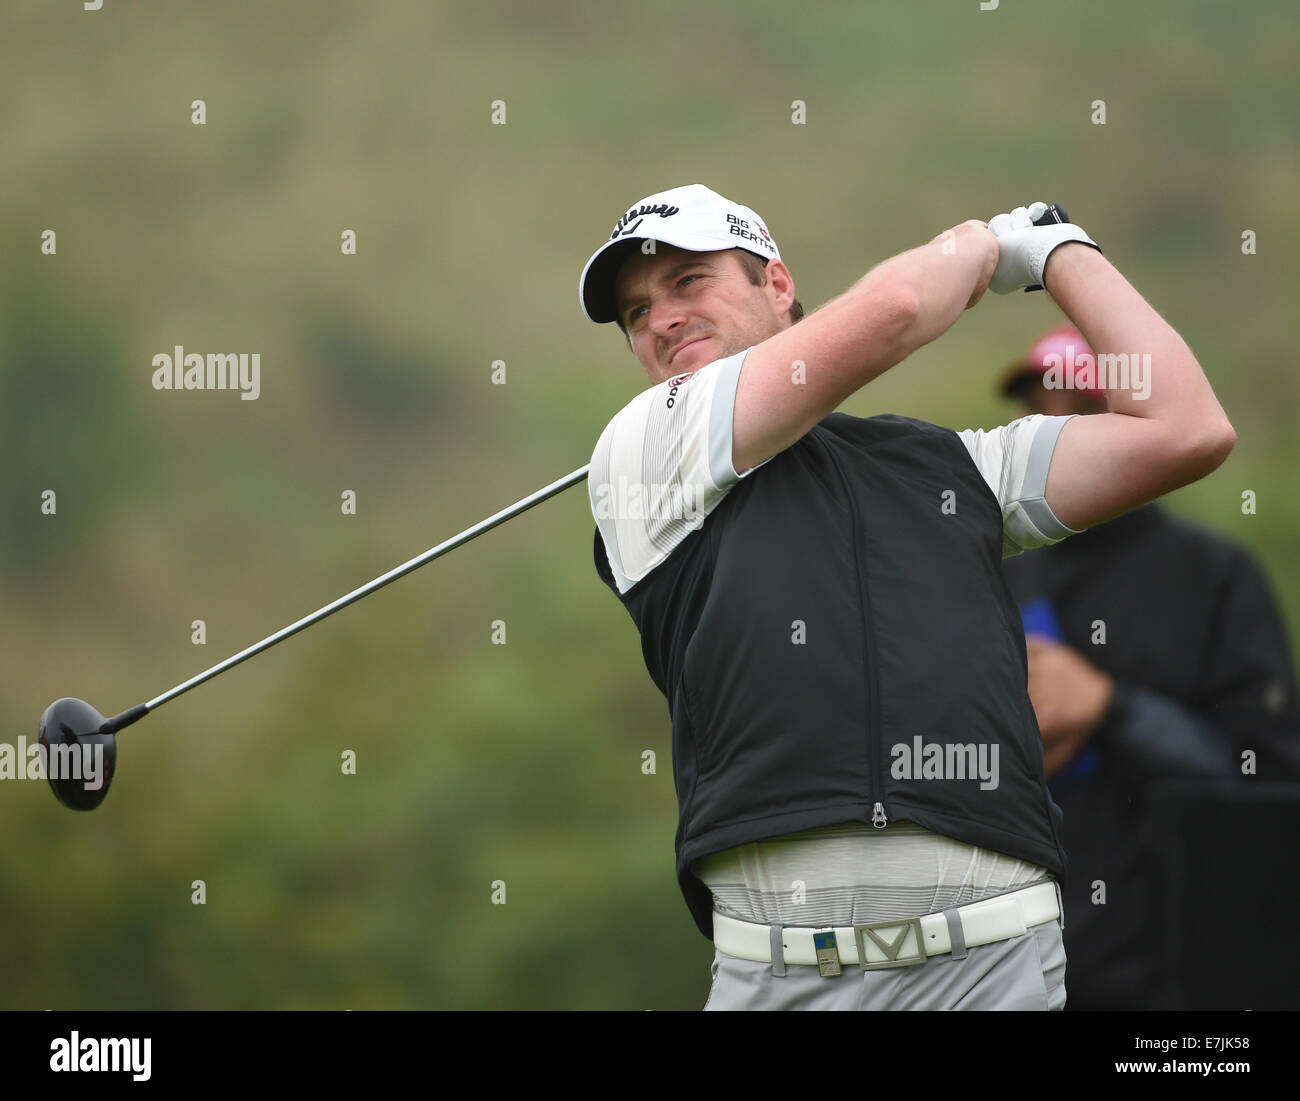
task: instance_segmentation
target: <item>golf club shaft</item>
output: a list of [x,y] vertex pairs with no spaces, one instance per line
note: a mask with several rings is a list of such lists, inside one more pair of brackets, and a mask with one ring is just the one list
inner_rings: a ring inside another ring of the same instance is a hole
[[388,572],[153,699],[105,721],[100,731],[104,733],[115,732],[131,724],[170,700],[306,628],[506,521],[581,481],[587,477],[589,467],[585,465],[578,469]]

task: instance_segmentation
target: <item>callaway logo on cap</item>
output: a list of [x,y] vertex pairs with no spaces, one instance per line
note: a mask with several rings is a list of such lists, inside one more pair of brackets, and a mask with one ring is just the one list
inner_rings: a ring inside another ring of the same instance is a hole
[[580,278],[580,303],[588,319],[600,324],[616,321],[615,283],[618,268],[628,254],[648,239],[691,251],[708,252],[741,247],[766,259],[780,259],[779,250],[763,222],[753,210],[729,200],[701,184],[692,184],[648,196],[618,215],[608,239],[589,259]]

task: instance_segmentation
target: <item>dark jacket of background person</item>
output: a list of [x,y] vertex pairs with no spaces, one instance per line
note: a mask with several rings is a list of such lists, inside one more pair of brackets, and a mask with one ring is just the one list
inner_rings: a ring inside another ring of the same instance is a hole
[[[1176,519],[1151,504],[1057,544],[1004,560],[1003,570],[1019,605],[1046,597],[1052,603],[1064,642],[1116,680],[1115,691],[1104,717],[1068,765],[1052,776],[1048,786],[1064,815],[1063,838],[1071,871],[1064,885],[1069,1009],[1157,1008],[1163,987],[1158,940],[1162,913],[1153,859],[1163,838],[1151,836],[1146,800],[1154,784],[1176,777],[1236,778],[1241,783],[1300,779],[1300,706],[1287,632],[1265,576],[1247,552],[1226,539]],[[1243,774],[1243,752],[1255,753],[1255,776]],[[1097,621],[1104,622],[1105,644],[1093,644]]]
[[[1063,764],[1053,752],[1047,766],[1049,789],[1064,815],[1063,838],[1070,872],[1063,885],[1069,1009],[1164,1008],[1169,988],[1163,970],[1168,930],[1159,859],[1176,839],[1159,836],[1150,803],[1161,782],[1183,779],[1224,780],[1241,785],[1300,780],[1300,705],[1288,635],[1268,581],[1248,552],[1228,539],[1172,517],[1154,503],[1056,543],[1003,561],[1002,567],[1030,634],[1046,634],[1114,682],[1108,706]],[[1003,375],[998,389],[1030,413],[1091,415],[1107,409],[1105,392],[1074,374],[1079,358],[1093,353],[1076,328],[1063,323],[1047,330]],[[1045,743],[1060,735],[1047,717],[1038,715]],[[1047,680],[1068,677],[1059,664],[1036,669]],[[1262,838],[1242,860],[1253,860],[1276,839]],[[1064,367],[1064,377],[1048,384],[1050,366]],[[1038,657],[1029,647],[1031,695]],[[1067,680],[1056,679],[1057,690],[1080,691]],[[1229,901],[1206,897],[1206,904],[1230,909]],[[1262,866],[1259,875],[1282,874]]]

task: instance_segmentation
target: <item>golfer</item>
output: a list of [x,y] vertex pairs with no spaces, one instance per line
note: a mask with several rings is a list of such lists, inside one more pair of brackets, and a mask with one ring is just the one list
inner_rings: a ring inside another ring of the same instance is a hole
[[[696,926],[716,945],[708,1009],[1061,1009],[1065,1003],[1060,815],[1045,786],[1041,737],[1027,692],[1025,637],[999,559],[1076,533],[1208,474],[1226,459],[1236,435],[1190,349],[1074,224],[1033,225],[1044,204],[961,224],[873,268],[847,291],[805,318],[771,232],[754,211],[697,184],[654,194],[613,215],[611,232],[581,274],[580,301],[589,320],[619,325],[651,383],[609,421],[593,451],[589,475],[596,569],[636,623],[648,672],[669,705],[677,802],[676,875]],[[860,418],[834,411],[844,400],[949,328],[984,295],[1043,286],[1097,353],[1090,366],[1073,364],[1061,379],[1098,378],[1110,411],[1095,416],[1027,416],[990,431],[956,431],[892,413]]]

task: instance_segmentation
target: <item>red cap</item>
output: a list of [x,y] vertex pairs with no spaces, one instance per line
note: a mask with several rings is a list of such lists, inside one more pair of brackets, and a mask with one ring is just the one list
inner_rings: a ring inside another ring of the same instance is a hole
[[[1078,330],[1071,325],[1063,324],[1049,329],[1039,337],[1022,359],[1013,364],[1007,370],[999,387],[1005,396],[1018,396],[1029,381],[1040,380],[1050,367],[1044,361],[1050,356],[1058,358],[1054,365],[1061,369],[1067,384],[1084,393],[1100,398],[1105,396],[1105,390],[1096,386],[1084,387],[1073,386],[1073,382],[1079,357],[1086,355],[1095,366],[1094,353]],[[1094,384],[1097,376],[1093,371]]]

